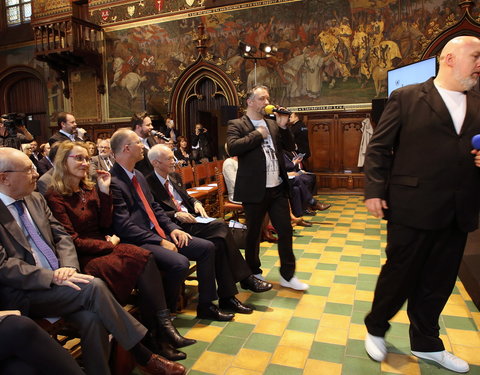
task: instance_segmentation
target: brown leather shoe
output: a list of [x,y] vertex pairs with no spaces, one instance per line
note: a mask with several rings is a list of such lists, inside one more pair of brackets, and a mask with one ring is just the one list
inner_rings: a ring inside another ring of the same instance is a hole
[[170,361],[164,358],[157,354],[152,354],[149,360],[145,366],[139,366],[142,370],[148,374],[153,375],[186,375],[186,370],[184,366],[178,363]]
[[296,225],[307,227],[311,227],[312,225],[311,223],[303,219]]
[[322,211],[326,210],[332,206],[330,204],[326,204],[318,202],[314,202],[316,203],[311,206],[311,209],[315,210]]

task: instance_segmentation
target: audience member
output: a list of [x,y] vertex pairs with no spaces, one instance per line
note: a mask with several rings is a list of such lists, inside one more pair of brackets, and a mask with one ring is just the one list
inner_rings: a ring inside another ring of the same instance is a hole
[[[24,124],[20,125],[13,123],[16,120],[8,119],[9,115],[3,115],[0,118],[0,147],[12,147],[21,150],[21,144],[30,143],[33,139],[33,137]],[[17,114],[10,114],[13,116],[18,118]]]
[[102,280],[79,272],[79,265],[72,239],[51,213],[44,199],[40,194],[33,192],[38,176],[29,158],[21,152],[12,148],[0,148],[0,258],[4,260],[0,266],[0,293],[2,297],[0,309],[18,309],[32,317],[37,318],[62,316],[78,327],[81,335],[82,351],[85,368],[88,374],[109,374],[108,359],[108,332],[112,333],[122,347],[131,352],[137,361],[149,374],[185,374],[185,367],[154,354],[140,343],[147,330],[119,305]]
[[382,361],[386,358],[387,349],[384,337],[390,326],[389,322],[407,301],[407,312],[410,322],[410,342],[412,354],[420,358],[431,360],[450,370],[463,373],[469,371],[468,363],[445,350],[440,334],[439,317],[455,285],[468,233],[478,228],[480,200],[480,152],[471,149],[471,138],[480,132],[480,94],[475,90],[480,72],[480,39],[475,36],[460,36],[449,40],[440,53],[438,74],[424,83],[409,85],[393,91],[367,148],[365,163],[365,203],[370,215],[387,220],[387,259],[380,272],[375,290],[371,311],[365,318],[367,333],[364,347],[373,360]]
[[86,141],[85,143],[90,157],[96,156],[98,154],[97,151],[97,146],[94,142],[90,141]]
[[110,139],[104,139],[99,142],[97,147],[98,151],[98,155],[92,157],[91,164],[91,172],[98,170],[109,171],[114,164],[115,160],[111,151]]
[[51,148],[49,143],[45,143],[41,145],[40,146],[40,152],[42,156],[42,157],[38,163],[37,173],[41,176],[47,172],[47,171],[53,167],[53,165],[49,155],[50,151]]
[[296,152],[299,153],[304,154],[303,159],[306,163],[311,154],[310,151],[308,135],[308,129],[306,125],[299,118],[297,113],[292,112],[290,116],[289,120],[291,124],[291,130],[293,134],[295,143],[297,147],[296,148]]
[[175,173],[175,164],[173,152],[163,145],[156,145],[149,151],[148,156],[154,168],[154,173],[147,178],[153,197],[162,207],[169,217],[190,235],[202,238],[213,242],[216,250],[215,257],[215,273],[218,287],[217,292],[219,296],[219,307],[241,313],[252,313],[252,309],[242,304],[235,296],[238,292],[235,284],[240,281],[242,288],[251,290],[255,292],[263,292],[271,289],[273,285],[254,277],[238,248],[226,223],[222,220],[207,220],[207,222],[198,222],[195,216],[209,218],[201,202],[188,195],[179,175]]
[[166,129],[165,136],[173,141],[173,143],[178,143],[179,141],[178,139],[179,135],[178,131],[175,127],[174,120],[168,116],[165,122],[166,126]]
[[[53,164],[55,159],[56,153],[61,142],[57,142],[51,146],[50,151],[48,157],[49,162],[51,165],[40,177],[37,181],[37,191],[44,196],[50,186],[54,170]],[[43,168],[43,165],[46,158],[43,158],[39,166]]]
[[38,146],[38,142],[36,140],[32,140],[34,141],[30,142],[31,150],[32,154],[31,154],[30,158],[38,170],[38,164],[40,160],[41,160],[43,156],[40,151]]
[[292,227],[290,221],[288,194],[289,189],[288,178],[284,163],[283,150],[292,150],[294,146],[293,138],[287,126],[288,116],[275,111],[276,121],[265,119],[265,106],[269,104],[269,96],[268,89],[264,86],[256,86],[247,93],[247,104],[246,115],[239,119],[228,121],[227,140],[229,155],[238,156],[238,168],[234,192],[234,201],[241,201],[245,211],[247,221],[246,260],[253,272],[261,277],[262,272],[259,254],[259,247],[260,233],[265,215],[267,211],[278,234],[278,250],[280,258],[280,285],[298,290],[306,290],[308,285],[299,281],[295,276],[295,258],[292,247]]
[[201,318],[228,321],[233,319],[234,315],[222,312],[211,302],[217,299],[215,280],[214,254],[215,250],[214,245],[209,241],[191,236],[171,221],[159,204],[154,201],[146,180],[142,173],[134,169],[136,163],[144,157],[144,145],[136,133],[128,129],[118,129],[111,138],[111,145],[116,161],[110,172],[112,173],[112,186],[114,207],[113,222],[116,232],[122,234],[122,240],[152,251],[159,267],[165,274],[165,286],[167,303],[171,310],[175,311],[181,285],[185,278],[189,267],[189,259],[197,262],[197,274],[199,286],[199,303],[197,307],[197,316]]
[[35,375],[67,374],[72,375],[84,375],[84,373],[71,355],[55,341],[38,325],[27,317],[21,316],[19,311],[0,311],[0,374],[6,375],[10,374]]
[[154,146],[157,142],[151,134],[153,127],[151,119],[146,112],[140,112],[133,115],[131,119],[131,129],[136,133],[140,140],[143,145],[143,149],[144,157],[140,160],[139,160],[135,166],[135,169],[139,170],[143,175],[147,176],[153,172],[153,168],[150,163],[147,156],[149,149]]
[[75,117],[71,113],[65,112],[60,112],[57,117],[57,123],[59,127],[59,131],[52,135],[48,141],[51,147],[55,142],[61,142],[66,140],[77,141],[81,141],[81,139],[76,135],[76,131],[77,125]]
[[191,161],[190,152],[186,138],[182,136],[180,136],[176,139],[178,140],[177,148],[174,152],[174,156],[176,157],[177,161],[178,164],[182,166],[189,165]]
[[81,143],[63,142],[58,148],[51,188],[47,192],[46,199],[54,215],[72,237],[78,254],[81,270],[88,274],[103,279],[114,295],[122,304],[126,304],[133,288],[139,289],[141,299],[140,310],[142,321],[149,329],[153,345],[158,340],[160,346],[154,351],[171,360],[186,359],[185,353],[177,351],[170,346],[181,347],[195,343],[195,341],[183,338],[177,331],[170,320],[170,310],[166,307],[162,278],[151,252],[130,244],[121,243],[121,238],[109,232],[112,221],[113,204],[110,189],[111,175],[105,171],[98,171],[97,188],[88,176],[89,156],[86,145]]
[[212,148],[211,140],[207,129],[201,124],[196,124],[194,132],[191,139],[191,158],[196,162],[200,162],[204,159],[211,159],[213,155]]

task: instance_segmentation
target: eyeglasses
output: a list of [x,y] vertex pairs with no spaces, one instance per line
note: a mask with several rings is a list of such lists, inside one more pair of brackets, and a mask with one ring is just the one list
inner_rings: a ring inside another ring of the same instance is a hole
[[106,146],[99,146],[98,149],[112,149],[110,147]]
[[36,172],[36,169],[33,165],[27,169],[23,170],[9,170],[1,171],[0,173],[31,173]]
[[90,157],[78,154],[79,155],[70,155],[67,157],[73,158],[78,162],[85,162],[89,163],[91,162],[91,158]]

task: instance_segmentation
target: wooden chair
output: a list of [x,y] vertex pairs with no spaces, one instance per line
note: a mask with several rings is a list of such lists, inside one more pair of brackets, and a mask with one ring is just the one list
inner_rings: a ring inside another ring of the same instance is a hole
[[193,167],[189,165],[178,168],[179,169],[179,173],[181,177],[183,183],[186,188],[195,186],[195,179]]
[[226,185],[225,185],[223,173],[217,168],[215,168],[215,174],[217,185],[218,209],[219,217],[225,219],[225,214],[229,212],[233,212],[235,218],[238,222],[239,213],[243,211],[243,205],[231,202],[230,202],[226,196],[227,192]]
[[194,169],[195,186],[200,186],[209,183],[208,174],[207,164],[195,164]]

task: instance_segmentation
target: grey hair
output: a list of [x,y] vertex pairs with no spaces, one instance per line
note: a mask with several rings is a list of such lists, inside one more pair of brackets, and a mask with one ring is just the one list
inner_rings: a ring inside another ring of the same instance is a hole
[[16,154],[19,155],[24,155],[24,153],[16,149],[8,147],[0,147],[0,172],[2,172],[8,170],[15,169],[16,164],[14,158],[12,157]]
[[253,99],[255,96],[255,91],[259,89],[262,89],[267,91],[268,93],[269,91],[269,90],[267,86],[263,85],[258,85],[256,86],[255,86],[249,90],[247,92],[246,96],[246,100]]
[[154,145],[148,152],[148,158],[151,163],[153,160],[157,160],[160,156],[165,154],[166,152],[171,151],[172,151],[169,147],[163,144],[156,144],[158,145]]
[[119,128],[112,136],[110,139],[110,146],[112,151],[114,155],[119,154],[122,150],[123,146],[127,143],[128,143],[128,140],[129,136],[134,132],[129,128]]

